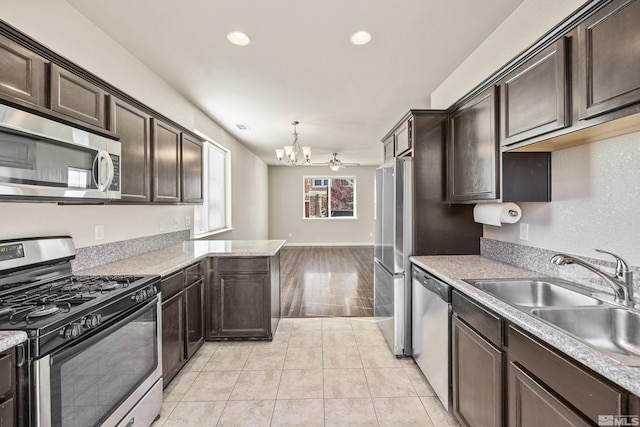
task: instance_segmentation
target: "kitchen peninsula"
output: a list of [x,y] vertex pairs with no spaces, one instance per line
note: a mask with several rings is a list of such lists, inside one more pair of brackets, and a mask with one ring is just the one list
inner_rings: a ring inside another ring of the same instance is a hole
[[162,335],[163,375],[165,387],[197,350],[205,340],[271,340],[280,320],[280,252],[285,240],[234,240],[204,241],[185,241],[157,250],[78,272],[85,275],[160,275],[162,279]]

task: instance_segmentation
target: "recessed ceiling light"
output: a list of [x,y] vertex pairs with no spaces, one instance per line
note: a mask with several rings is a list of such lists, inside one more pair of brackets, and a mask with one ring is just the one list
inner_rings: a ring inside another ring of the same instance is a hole
[[238,31],[232,31],[227,34],[227,37],[228,41],[235,45],[241,46],[245,46],[249,44],[251,40],[251,39],[248,34]]
[[363,45],[369,43],[372,37],[371,33],[367,31],[362,30],[354,33],[350,36],[350,41],[355,45]]

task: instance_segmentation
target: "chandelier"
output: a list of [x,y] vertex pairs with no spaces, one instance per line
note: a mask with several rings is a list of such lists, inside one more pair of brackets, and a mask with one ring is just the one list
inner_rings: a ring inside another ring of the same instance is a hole
[[[298,134],[295,127],[300,123],[297,121],[292,121],[291,123],[294,129],[292,134],[293,138],[293,144],[285,146],[282,148],[275,149],[277,158],[280,163],[286,154],[287,165],[294,166],[306,164],[310,162],[311,152],[311,147],[307,146],[301,147],[298,141]],[[303,158],[300,158],[301,151]]]

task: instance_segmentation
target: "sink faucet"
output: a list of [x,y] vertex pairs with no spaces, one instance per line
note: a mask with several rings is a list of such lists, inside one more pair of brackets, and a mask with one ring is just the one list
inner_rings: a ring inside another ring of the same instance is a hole
[[560,266],[570,264],[576,264],[581,266],[596,274],[601,278],[613,289],[615,297],[615,301],[629,307],[633,307],[635,302],[633,292],[633,280],[632,273],[627,262],[619,256],[607,251],[596,249],[597,252],[612,255],[616,260],[616,266],[614,275],[609,274],[584,260],[570,255],[560,253],[553,256],[551,260],[552,263]]

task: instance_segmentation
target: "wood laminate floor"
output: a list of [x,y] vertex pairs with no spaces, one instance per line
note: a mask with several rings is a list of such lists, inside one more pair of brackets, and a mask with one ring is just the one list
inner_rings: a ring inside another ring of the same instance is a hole
[[373,247],[286,247],[281,250],[281,270],[280,274],[281,288],[281,313],[283,317],[292,317],[349,316],[364,317],[373,316]]

